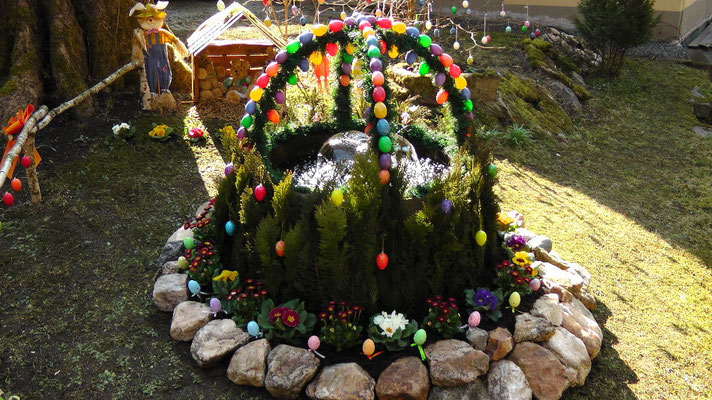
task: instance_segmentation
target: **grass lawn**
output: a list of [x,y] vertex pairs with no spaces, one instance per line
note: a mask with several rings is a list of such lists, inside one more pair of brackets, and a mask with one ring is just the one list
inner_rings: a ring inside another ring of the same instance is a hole
[[[164,117],[138,112],[138,99],[121,97],[110,101],[105,115],[79,123],[63,115],[37,139],[45,159],[39,170],[44,199],[40,205],[29,205],[24,194],[17,197],[19,204],[0,213],[0,366],[0,390],[20,395],[22,399],[156,398],[165,399],[266,399],[265,391],[238,387],[226,379],[224,365],[203,371],[195,366],[186,343],[174,343],[169,336],[170,315],[156,311],[150,297],[159,249],[174,229],[216,190],[211,178],[222,173],[221,153],[212,146],[191,146],[181,140],[158,144],[144,136],[151,122],[165,122],[181,130],[181,116]],[[498,190],[504,208],[522,211],[531,230],[550,236],[561,256],[584,265],[593,273],[592,289],[600,305],[595,313],[604,330],[604,344],[584,387],[566,391],[564,399],[677,398],[712,398],[712,290],[710,266],[712,255],[712,140],[699,138],[691,131],[695,123],[688,100],[692,86],[711,87],[704,73],[672,62],[631,60],[619,82],[593,81],[592,94],[574,133],[564,140],[540,136],[520,150],[503,147],[497,151],[500,179]],[[140,135],[128,144],[109,138],[111,125],[128,119],[138,124]]]

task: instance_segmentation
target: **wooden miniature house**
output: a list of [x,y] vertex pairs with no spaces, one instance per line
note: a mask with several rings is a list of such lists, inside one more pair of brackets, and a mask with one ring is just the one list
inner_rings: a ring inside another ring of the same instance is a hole
[[249,12],[237,3],[233,4],[202,23],[188,39],[187,44],[191,56],[193,75],[193,101],[197,102],[203,99],[223,99],[236,102],[248,97],[249,91],[253,83],[267,62],[274,58],[277,49],[273,41],[264,39],[249,40],[219,40],[218,37],[236,22],[246,17]]

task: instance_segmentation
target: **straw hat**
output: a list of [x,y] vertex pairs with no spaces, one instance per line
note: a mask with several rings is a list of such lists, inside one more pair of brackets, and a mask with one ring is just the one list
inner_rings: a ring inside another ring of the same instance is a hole
[[137,18],[165,18],[166,14],[164,10],[168,5],[169,1],[159,1],[155,4],[152,3],[152,0],[148,0],[146,4],[140,2],[136,4],[132,8],[129,12],[129,16],[134,16]]

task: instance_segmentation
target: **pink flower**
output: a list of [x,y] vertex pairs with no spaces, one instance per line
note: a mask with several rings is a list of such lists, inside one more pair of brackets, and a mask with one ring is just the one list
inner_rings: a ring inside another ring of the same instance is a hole
[[288,327],[293,328],[299,325],[300,322],[299,315],[296,311],[286,308],[285,309],[285,310],[282,314],[281,318],[284,325]]

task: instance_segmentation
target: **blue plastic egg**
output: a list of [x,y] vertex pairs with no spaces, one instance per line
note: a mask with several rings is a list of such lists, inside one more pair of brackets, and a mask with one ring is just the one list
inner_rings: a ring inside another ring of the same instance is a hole
[[233,221],[227,221],[225,224],[225,230],[227,234],[227,235],[231,236],[234,234],[236,226],[235,225]]
[[251,115],[255,114],[256,110],[257,110],[257,106],[255,102],[251,100],[250,100],[246,103],[245,107],[245,111],[246,113]]
[[465,87],[460,92],[460,97],[465,100],[470,99],[471,95],[469,88]]
[[309,62],[306,58],[302,58],[299,62],[298,65],[301,71],[303,72],[307,72],[309,69]]
[[385,136],[389,134],[390,132],[390,126],[387,120],[385,119],[379,119],[376,126],[377,130],[380,135]]
[[413,65],[415,63],[417,59],[417,54],[413,51],[411,50],[406,53],[405,60],[409,65]]
[[307,44],[313,40],[314,36],[312,32],[308,31],[306,31],[299,36],[299,39],[300,43],[305,44],[303,45]]
[[416,37],[417,38],[420,34],[419,30],[416,28],[411,26],[406,28],[406,34],[412,37]]
[[259,333],[259,328],[258,324],[254,321],[250,321],[247,325],[247,331],[249,335],[253,336],[257,336]]
[[192,294],[196,294],[200,293],[200,289],[201,289],[200,285],[197,281],[193,280],[190,280],[188,283],[188,287],[190,291]]
[[456,28],[455,27],[451,27],[450,29],[450,33],[451,35],[455,35],[456,31]]

